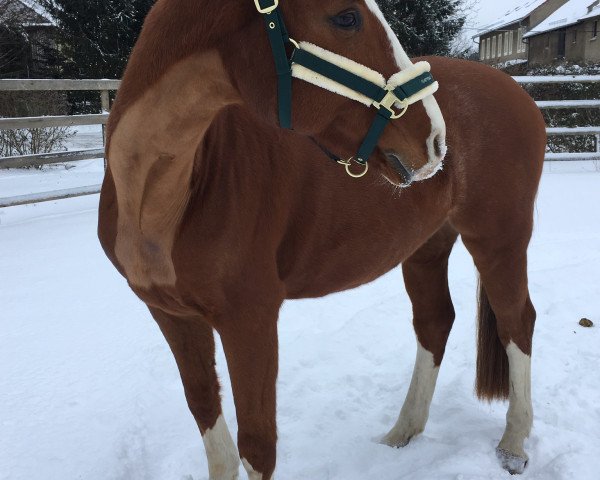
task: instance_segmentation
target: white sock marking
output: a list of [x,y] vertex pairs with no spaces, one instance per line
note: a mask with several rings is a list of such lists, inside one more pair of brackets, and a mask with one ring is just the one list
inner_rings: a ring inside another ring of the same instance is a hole
[[234,480],[238,479],[240,461],[238,453],[222,414],[217,420],[213,428],[206,431],[203,437],[209,468],[209,476],[210,480]]
[[506,349],[509,361],[509,377],[510,385],[509,408],[507,414],[507,425],[502,439],[499,445],[500,449],[521,457],[527,460],[527,456],[523,448],[523,442],[529,435],[531,429],[533,418],[533,411],[531,399],[531,357],[522,352],[516,344],[511,341]]
[[418,342],[417,355],[411,383],[397,422],[390,432],[382,439],[382,443],[393,446],[405,446],[411,438],[424,430],[429,415],[429,411],[440,367],[435,366],[433,354],[427,350]]

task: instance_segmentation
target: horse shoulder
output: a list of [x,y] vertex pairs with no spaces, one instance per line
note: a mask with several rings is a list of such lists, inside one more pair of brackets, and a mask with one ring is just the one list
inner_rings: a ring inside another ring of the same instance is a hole
[[225,107],[240,101],[229,79],[219,55],[216,51],[206,51],[188,57],[169,68],[160,79],[123,112],[112,130],[108,151],[108,161],[112,175],[117,206],[117,222],[114,255],[132,286],[147,289],[153,286],[173,286],[177,280],[172,260],[172,251],[177,230],[182,220],[192,193],[192,175],[195,162],[201,161],[199,147],[215,116]]

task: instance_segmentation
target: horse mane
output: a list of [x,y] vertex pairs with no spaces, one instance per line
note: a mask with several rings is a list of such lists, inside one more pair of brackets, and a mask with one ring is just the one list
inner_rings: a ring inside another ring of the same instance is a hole
[[114,130],[125,111],[162,77],[171,66],[195,53],[211,48],[229,31],[237,30],[252,18],[249,6],[247,12],[234,0],[225,0],[218,2],[203,0],[158,0],[147,16],[139,38],[134,48],[123,76],[116,100],[111,110],[111,114],[107,127],[108,138]]

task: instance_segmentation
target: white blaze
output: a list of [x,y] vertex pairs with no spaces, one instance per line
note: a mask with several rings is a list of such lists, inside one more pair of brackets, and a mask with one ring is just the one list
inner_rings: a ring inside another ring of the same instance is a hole
[[[441,111],[437,102],[432,95],[422,100],[426,111],[431,121],[432,128],[431,133],[427,141],[427,147],[429,154],[429,163],[421,171],[416,173],[415,180],[423,180],[432,176],[440,170],[442,166],[442,162],[447,152],[445,140],[446,136],[446,125]],[[413,64],[401,45],[398,39],[387,22],[375,0],[364,0],[367,6],[380,21],[384,28],[388,36],[398,67],[402,70],[412,67]],[[439,146],[441,150],[441,157],[435,154],[435,140],[437,136],[439,139]]]

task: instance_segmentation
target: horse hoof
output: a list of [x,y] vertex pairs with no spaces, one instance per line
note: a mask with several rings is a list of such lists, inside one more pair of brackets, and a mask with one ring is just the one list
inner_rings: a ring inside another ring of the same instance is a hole
[[528,458],[516,454],[507,450],[501,448],[497,448],[496,451],[497,456],[501,462],[503,468],[508,471],[511,475],[522,474],[524,471],[528,463]]
[[413,435],[400,434],[392,431],[382,438],[380,441],[381,444],[396,448],[402,448],[407,446],[410,442],[413,437]]

